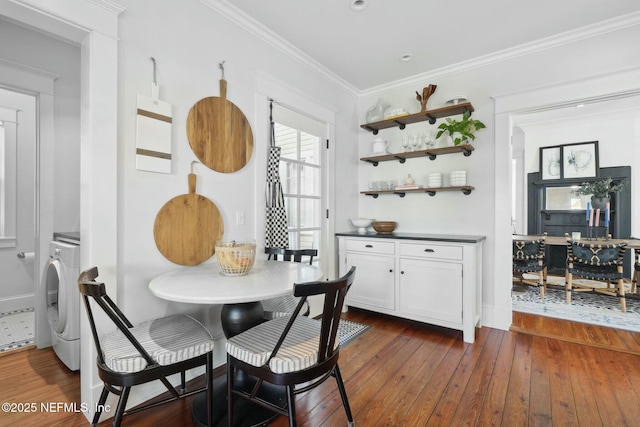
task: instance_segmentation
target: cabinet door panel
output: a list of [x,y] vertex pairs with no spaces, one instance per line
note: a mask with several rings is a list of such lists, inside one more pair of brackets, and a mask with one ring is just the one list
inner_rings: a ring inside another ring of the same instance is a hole
[[394,274],[394,257],[377,256],[365,254],[349,253],[347,256],[347,267],[356,266],[356,279],[347,294],[347,303],[352,302],[365,304],[374,307],[378,307],[390,310],[395,310],[395,300],[394,295],[395,291]]
[[399,311],[434,318],[449,322],[462,323],[462,264],[423,260],[405,259],[400,259]]

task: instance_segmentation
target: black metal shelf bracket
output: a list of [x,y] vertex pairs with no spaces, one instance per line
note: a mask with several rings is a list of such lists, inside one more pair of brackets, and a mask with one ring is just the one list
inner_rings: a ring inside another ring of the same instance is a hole
[[461,190],[464,195],[468,195],[472,193],[470,192],[473,190],[467,189],[463,189]]
[[463,155],[466,157],[468,157],[472,154],[472,150],[470,150],[464,146],[460,148],[463,150]]
[[427,193],[428,195],[433,197],[434,196],[436,195],[436,191],[427,191]]
[[429,152],[425,152],[425,155],[429,157],[430,160],[435,160],[437,157],[437,155],[433,153]]
[[431,114],[427,114],[425,115],[428,119],[429,124],[433,125],[434,124],[436,123],[436,118],[430,115]]
[[393,193],[397,195],[401,198],[404,198],[406,194],[405,192],[395,192]]
[[373,135],[377,135],[379,131],[377,130],[379,129],[373,129],[372,131]]
[[400,130],[404,130],[406,126],[406,124],[396,120],[394,120],[394,124],[395,122],[399,127]]
[[404,164],[406,162],[406,158],[398,156],[395,156],[393,157],[399,160],[399,163]]

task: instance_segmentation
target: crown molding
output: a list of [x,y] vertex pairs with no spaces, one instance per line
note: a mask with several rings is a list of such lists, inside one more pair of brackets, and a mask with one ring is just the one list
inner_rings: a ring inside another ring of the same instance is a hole
[[424,83],[426,81],[471,70],[537,52],[576,42],[581,40],[638,25],[640,24],[640,12],[634,12],[622,16],[603,21],[576,29],[506,49],[423,73],[361,91],[359,95],[362,97],[374,95],[382,92]]
[[108,0],[87,0],[95,4],[116,15],[123,13],[126,9],[122,6],[112,1]]
[[286,40],[269,29],[261,23],[239,9],[226,0],[198,0],[204,5],[210,8],[237,25],[266,43],[270,45],[291,58],[295,61],[356,97],[360,96],[359,91],[352,85],[327,68],[327,67],[315,60]]

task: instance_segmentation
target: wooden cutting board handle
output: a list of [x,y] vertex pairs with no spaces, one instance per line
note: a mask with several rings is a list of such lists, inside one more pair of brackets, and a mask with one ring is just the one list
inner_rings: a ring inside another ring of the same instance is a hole
[[196,186],[196,180],[197,182],[196,176],[194,173],[190,173],[188,176],[188,184],[189,194],[195,194]]
[[219,83],[220,91],[220,97],[224,100],[226,100],[227,96],[227,84],[226,80],[222,79],[221,79]]

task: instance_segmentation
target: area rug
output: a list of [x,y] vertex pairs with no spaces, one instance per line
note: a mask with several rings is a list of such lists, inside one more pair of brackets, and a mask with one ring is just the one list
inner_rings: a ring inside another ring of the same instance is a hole
[[370,326],[360,323],[345,319],[341,319],[338,328],[338,335],[341,348],[368,330]]
[[560,288],[548,287],[544,300],[540,299],[539,289],[531,286],[525,286],[525,292],[512,292],[513,311],[521,312],[563,319],[632,331],[640,333],[640,300],[628,298],[626,300],[627,312],[622,312],[617,298],[600,294],[582,293],[573,293],[571,304],[566,304],[566,294],[563,287],[564,278],[549,277],[548,282]]
[[13,350],[22,348],[34,344],[34,308],[28,308],[4,313],[0,313],[0,354]]

